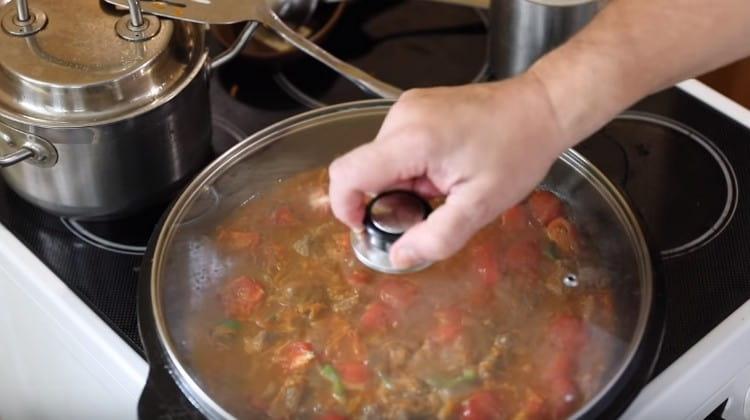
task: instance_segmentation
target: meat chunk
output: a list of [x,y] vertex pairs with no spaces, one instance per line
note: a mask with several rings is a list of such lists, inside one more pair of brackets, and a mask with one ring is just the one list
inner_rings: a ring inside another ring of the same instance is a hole
[[385,414],[384,418],[395,419],[430,418],[442,407],[442,400],[435,390],[434,391],[425,383],[413,377],[405,376],[393,379],[390,391],[383,388],[380,389],[380,396],[385,408]]
[[391,342],[386,345],[388,360],[388,365],[391,370],[396,370],[400,369],[404,367],[407,361],[410,354],[409,349],[403,344],[395,342]]
[[227,229],[220,229],[217,236],[217,242],[219,246],[225,249],[233,251],[244,250],[253,250],[257,248],[261,241],[261,236],[259,233],[251,231],[246,231]]
[[252,337],[243,337],[243,347],[246,353],[257,353],[261,352],[267,348],[271,343],[271,334],[265,330],[262,330],[256,334]]
[[506,354],[508,346],[508,341],[507,337],[503,335],[499,335],[495,339],[490,350],[480,362],[478,368],[479,376],[484,380],[490,380],[494,375],[496,370],[499,366],[503,356]]
[[271,402],[267,411],[270,416],[274,418],[291,418],[296,415],[308,389],[305,377],[303,373],[299,373],[290,376],[285,380],[278,392]]
[[549,222],[546,229],[548,237],[552,241],[565,253],[572,253],[577,251],[578,247],[576,236],[576,234],[572,225],[569,221],[562,217],[558,217]]
[[348,312],[354,308],[359,301],[359,294],[357,290],[345,284],[337,283],[327,287],[327,292],[333,311],[338,313],[343,312]]
[[445,372],[459,371],[471,363],[471,357],[472,353],[467,337],[461,336],[452,342],[439,344],[431,340],[425,340],[423,344],[413,355],[409,363],[409,369],[419,372],[434,372],[436,367]]

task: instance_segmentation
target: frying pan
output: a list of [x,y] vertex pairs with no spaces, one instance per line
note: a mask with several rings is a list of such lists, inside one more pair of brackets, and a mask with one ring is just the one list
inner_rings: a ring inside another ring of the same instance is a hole
[[[379,127],[392,102],[376,100],[350,103],[323,108],[287,119],[253,135],[219,157],[188,186],[168,211],[153,236],[141,271],[138,301],[139,327],[151,368],[147,385],[139,403],[139,411],[144,418],[154,415],[154,409],[170,407],[211,418],[233,418],[212,393],[202,387],[200,373],[195,371],[190,361],[191,344],[186,334],[186,318],[208,295],[209,285],[223,280],[221,258],[206,240],[220,222],[250,196],[275,184],[277,180],[330,162],[335,156],[371,139]],[[541,185],[563,198],[578,226],[597,244],[605,267],[611,275],[617,314],[623,325],[621,357],[601,391],[574,414],[574,418],[613,418],[623,411],[651,376],[663,333],[664,312],[663,289],[656,258],[650,251],[642,223],[625,196],[582,156],[571,150],[562,155],[552,167]]]

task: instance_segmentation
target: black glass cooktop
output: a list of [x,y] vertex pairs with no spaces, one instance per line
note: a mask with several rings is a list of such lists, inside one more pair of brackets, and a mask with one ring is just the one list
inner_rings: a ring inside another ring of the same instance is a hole
[[[651,234],[653,248],[659,251],[666,288],[666,332],[656,371],[660,372],[750,297],[750,205],[750,131],[675,87],[644,100],[577,147],[629,196]],[[54,272],[135,350],[143,354],[137,330],[136,307],[136,283],[146,244],[164,208],[152,208],[130,219],[113,222],[84,222],[51,216],[23,201],[0,181],[0,221]],[[426,13],[427,2],[353,2],[323,45],[344,58],[400,87],[463,83],[482,79],[485,41],[483,20],[475,11],[440,5]],[[249,134],[319,103],[337,103],[365,97],[336,75],[309,60],[297,58],[275,66],[238,59],[219,71],[212,77],[211,90],[215,152],[219,154]]]

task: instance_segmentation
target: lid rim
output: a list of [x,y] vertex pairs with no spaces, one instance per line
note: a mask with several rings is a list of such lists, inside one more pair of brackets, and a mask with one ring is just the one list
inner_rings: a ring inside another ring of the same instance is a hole
[[[178,84],[173,85],[169,93],[158,97],[157,99],[130,108],[124,113],[102,119],[97,119],[96,116],[89,116],[90,120],[85,123],[81,121],[64,121],[49,119],[36,118],[31,116],[14,113],[10,113],[6,110],[0,107],[0,119],[5,119],[17,124],[32,126],[43,128],[65,128],[69,129],[80,128],[87,128],[107,125],[125,120],[134,118],[149,112],[171,101],[189,86],[198,76],[201,71],[207,71],[208,51],[204,50],[191,72],[186,74],[182,81]],[[66,114],[57,114],[61,117],[71,116],[71,112]]]
[[[170,372],[190,399],[196,401],[206,416],[235,418],[209,394],[189,372],[183,358],[178,356],[178,351],[164,312],[163,295],[160,287],[164,281],[163,272],[170,245],[184,214],[204,187],[218,178],[237,163],[278,140],[282,140],[285,134],[299,127],[345,112],[374,112],[393,104],[391,100],[367,100],[336,105],[306,112],[275,124],[250,136],[214,160],[188,185],[170,209],[152,246],[152,257],[148,274],[151,303],[150,311],[154,317],[154,325],[158,339],[168,362],[172,368]],[[619,360],[613,373],[595,395],[577,410],[571,417],[580,417],[605,398],[628,370],[642,346],[651,323],[652,308],[655,302],[654,291],[655,276],[653,260],[642,228],[630,204],[617,188],[592,164],[575,150],[571,149],[564,152],[558,160],[573,168],[580,176],[592,184],[610,206],[625,229],[638,265],[635,269],[639,279],[640,294],[637,318],[624,351],[626,356]]]

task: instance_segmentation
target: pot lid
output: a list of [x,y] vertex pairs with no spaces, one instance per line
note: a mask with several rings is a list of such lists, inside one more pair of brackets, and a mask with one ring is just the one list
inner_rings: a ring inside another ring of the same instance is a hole
[[70,126],[93,125],[126,118],[158,106],[178,93],[197,74],[206,58],[202,27],[144,15],[146,29],[142,39],[130,40],[127,31],[128,14],[100,1],[82,0],[61,1],[53,0],[30,0],[30,18],[34,23],[26,27],[17,24],[18,16],[15,1],[0,7],[0,58],[0,116],[23,123],[51,126]]
[[[479,233],[457,256],[413,273],[394,275],[373,271],[356,258],[347,230],[327,211],[326,167],[335,157],[374,138],[392,103],[385,101],[364,101],[321,109],[289,119],[251,136],[216,160],[194,180],[172,207],[150,251],[153,257],[143,273],[147,277],[155,324],[141,327],[155,329],[178,384],[203,413],[211,417],[307,417],[330,413],[360,418],[368,413],[377,418],[420,414],[434,418],[439,410],[458,418],[460,412],[502,403],[509,416],[542,410],[550,416],[576,416],[601,410],[609,393],[619,392],[632,373],[632,365],[643,343],[652,308],[653,282],[650,256],[636,218],[627,203],[602,174],[573,150],[557,159],[536,194]],[[377,227],[394,234],[428,213],[417,200],[393,195],[378,207]],[[392,206],[407,206],[407,214],[393,215]],[[560,236],[560,228],[572,236]]]

